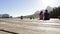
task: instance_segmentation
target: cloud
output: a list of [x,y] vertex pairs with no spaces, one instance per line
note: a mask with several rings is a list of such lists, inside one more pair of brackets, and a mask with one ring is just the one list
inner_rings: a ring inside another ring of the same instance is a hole
[[57,0],[41,0],[43,1],[41,2],[47,6],[48,5],[53,6],[57,4]]

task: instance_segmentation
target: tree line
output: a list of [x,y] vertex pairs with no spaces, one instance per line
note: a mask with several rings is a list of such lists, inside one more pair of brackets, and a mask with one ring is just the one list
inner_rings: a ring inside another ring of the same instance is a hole
[[58,18],[59,15],[60,17],[60,7],[57,7],[53,8],[53,9],[50,13],[50,17],[53,18]]

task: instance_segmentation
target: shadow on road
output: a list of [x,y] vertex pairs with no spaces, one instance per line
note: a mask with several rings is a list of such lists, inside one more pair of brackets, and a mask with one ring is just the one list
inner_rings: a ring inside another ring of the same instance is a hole
[[14,32],[13,32],[1,29],[0,30],[1,31],[13,34],[19,34]]

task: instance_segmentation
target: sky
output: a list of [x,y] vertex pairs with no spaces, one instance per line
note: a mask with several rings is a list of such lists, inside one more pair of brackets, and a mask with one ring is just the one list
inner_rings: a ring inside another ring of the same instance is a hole
[[60,0],[0,0],[0,14],[9,14],[9,15],[14,17],[21,16],[29,15],[33,14],[37,11],[39,11],[43,9],[46,9],[47,6],[55,7],[60,6]]

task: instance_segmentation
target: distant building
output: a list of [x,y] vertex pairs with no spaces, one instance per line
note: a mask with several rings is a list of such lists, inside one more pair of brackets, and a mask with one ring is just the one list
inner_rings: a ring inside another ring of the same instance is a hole
[[0,18],[9,18],[9,14],[0,14]]
[[2,14],[0,14],[0,18],[2,18]]

